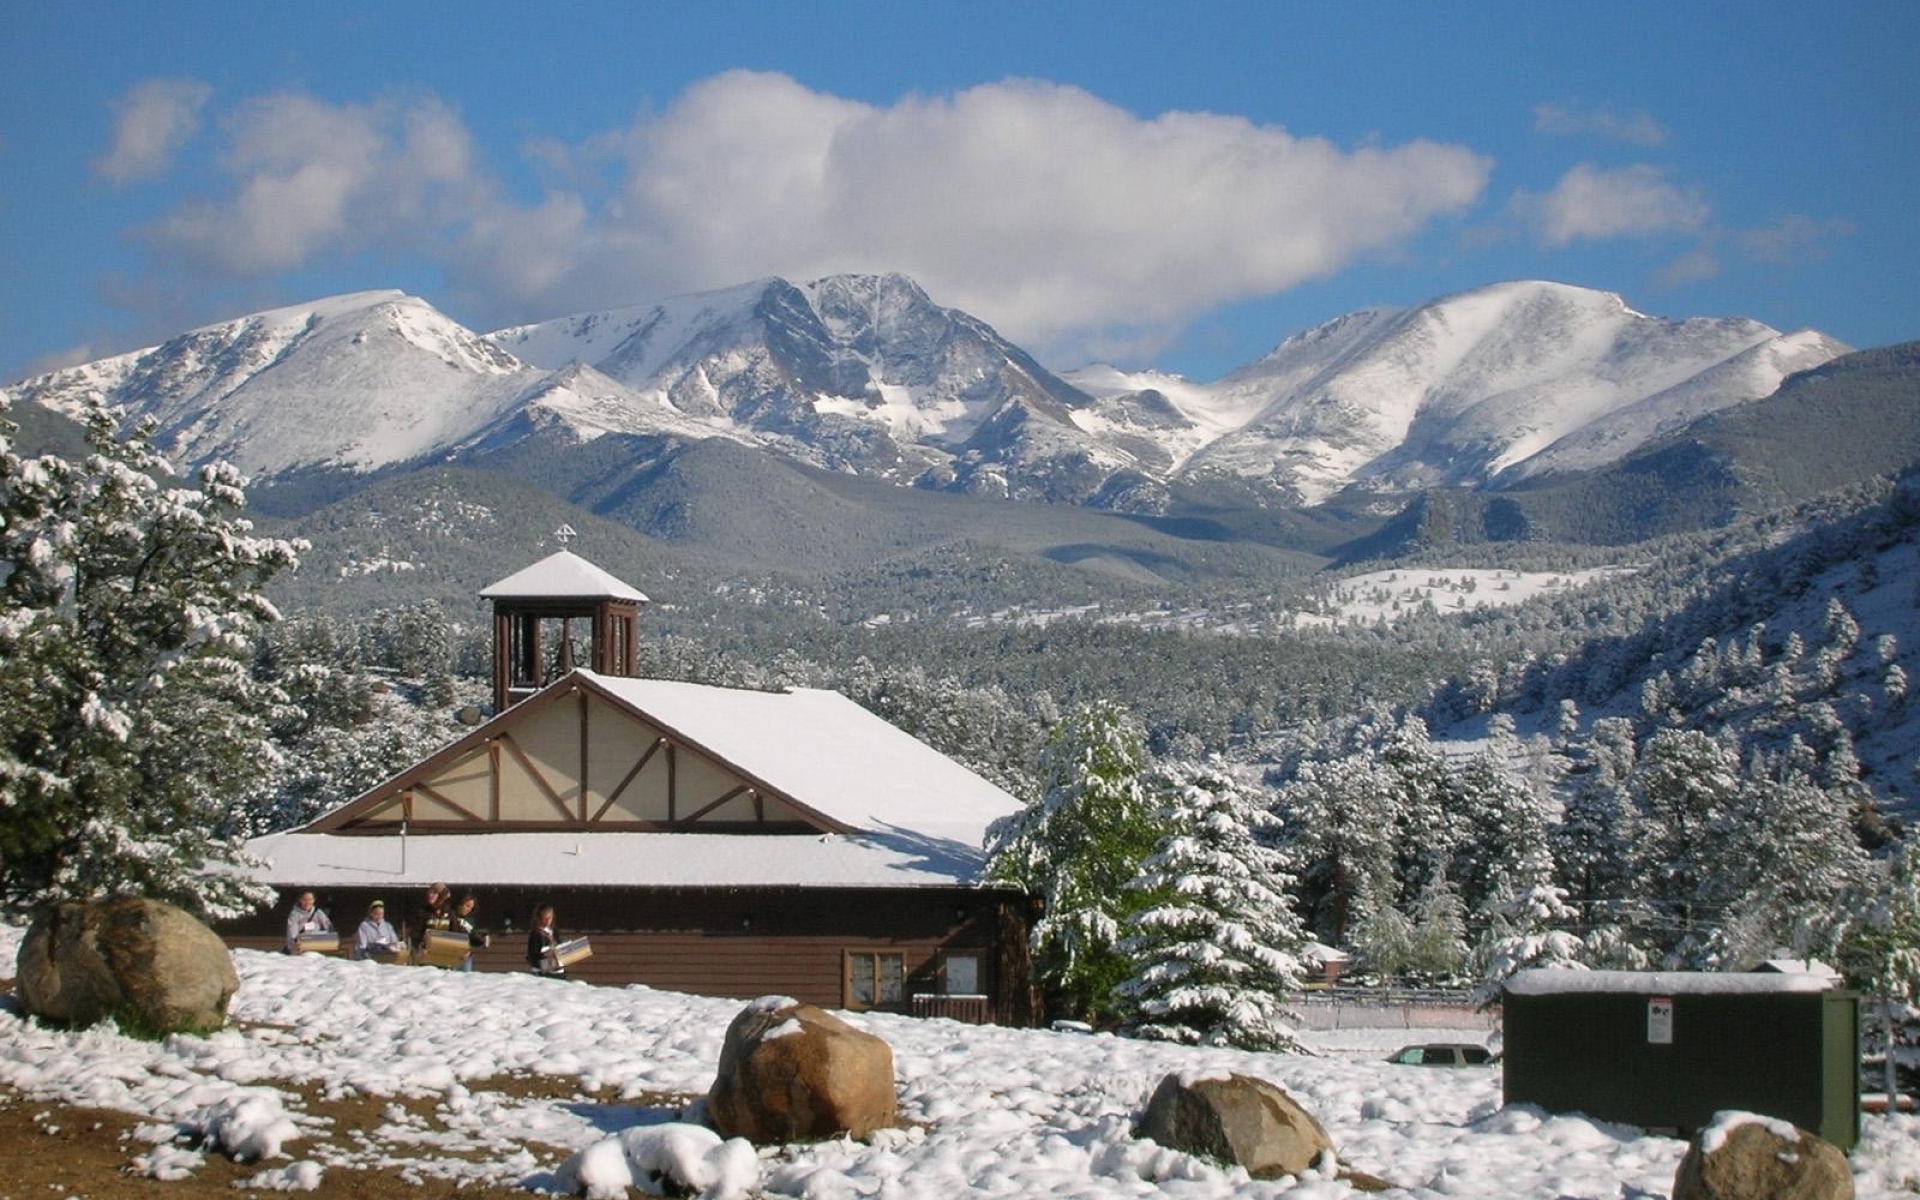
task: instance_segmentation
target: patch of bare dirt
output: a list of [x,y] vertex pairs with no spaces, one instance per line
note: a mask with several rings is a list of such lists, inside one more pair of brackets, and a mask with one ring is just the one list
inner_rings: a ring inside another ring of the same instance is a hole
[[[0,1200],[64,1200],[68,1197],[103,1200],[234,1200],[237,1184],[298,1158],[324,1162],[380,1142],[375,1131],[390,1124],[389,1108],[401,1106],[412,1124],[429,1132],[444,1128],[437,1113],[438,1099],[360,1095],[326,1098],[318,1087],[276,1085],[292,1094],[285,1105],[309,1131],[317,1118],[324,1128],[287,1145],[290,1158],[243,1165],[211,1152],[186,1180],[162,1181],[135,1174],[132,1161],[153,1147],[135,1135],[136,1126],[151,1123],[128,1113],[52,1103],[0,1085]],[[513,1186],[486,1185],[427,1177],[405,1178],[400,1172],[325,1166],[319,1188],[310,1195],[392,1200],[526,1200],[529,1192]],[[574,1079],[531,1075],[502,1077],[466,1084],[471,1094],[493,1093],[517,1099],[553,1099],[611,1106],[677,1108],[692,1098],[666,1095],[622,1100],[611,1092],[583,1093]],[[539,1163],[535,1173],[551,1172],[568,1154],[561,1148],[530,1141],[525,1147]],[[427,1153],[439,1161],[463,1157],[455,1152],[437,1149]],[[394,1157],[411,1157],[418,1153],[395,1145]]]

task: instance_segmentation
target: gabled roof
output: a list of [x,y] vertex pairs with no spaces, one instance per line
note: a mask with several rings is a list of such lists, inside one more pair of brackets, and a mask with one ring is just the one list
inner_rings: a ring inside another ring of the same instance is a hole
[[[502,713],[459,740],[299,830],[253,839],[248,848],[271,864],[258,878],[276,884],[346,885],[380,877],[401,883],[455,878],[495,883],[680,886],[923,886],[977,883],[985,864],[986,827],[1022,807],[1018,799],[838,693],[814,689],[767,692],[685,683],[609,677],[580,669]],[[710,757],[798,811],[820,834],[712,833],[693,828],[668,830],[515,828],[509,821],[467,831],[412,837],[410,852],[401,854],[394,836],[334,833],[360,810],[375,808],[453,759],[584,690],[665,732],[674,742]]]
[[666,681],[609,677],[580,670],[598,689],[750,776],[765,782],[801,807],[820,814],[843,829],[873,832],[904,831],[982,845],[988,824],[1023,807],[1020,801],[965,767],[837,692],[815,689],[769,692]]
[[539,599],[552,598],[611,599],[648,603],[647,596],[594,564],[566,550],[561,550],[483,589],[479,594],[486,599]]

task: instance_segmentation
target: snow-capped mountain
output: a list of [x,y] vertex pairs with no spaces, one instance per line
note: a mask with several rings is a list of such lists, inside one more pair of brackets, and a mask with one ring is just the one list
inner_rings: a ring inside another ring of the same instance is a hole
[[1068,501],[1082,500],[1112,470],[1131,465],[1129,457],[1073,424],[1071,411],[1089,401],[975,317],[934,304],[916,284],[900,275],[841,275],[797,285],[778,278],[644,306],[582,315],[491,333],[492,343],[526,361],[555,369],[569,363],[586,363],[663,409],[719,424],[813,464],[927,486]]
[[90,398],[157,419],[157,443],[183,466],[224,457],[252,476],[270,477],[313,467],[367,471],[417,460],[442,458],[472,444],[520,436],[516,431],[562,423],[581,441],[611,430],[707,437],[722,432],[647,405],[610,378],[578,366],[551,372],[528,365],[416,298],[397,291],[371,291],[263,312],[189,331],[158,346],[38,377],[5,390],[9,397],[76,415]]
[[1291,336],[1264,358],[1213,383],[1094,367],[1059,378],[977,318],[938,305],[906,277],[843,275],[800,284],[779,280],[476,335],[420,300],[397,292],[365,292],[247,316],[189,332],[153,348],[32,379],[5,390],[8,398],[74,412],[89,396],[158,419],[161,447],[184,465],[225,456],[256,477],[324,467],[352,471],[486,455],[535,437],[556,453],[612,433],[695,442],[720,436],[819,467],[920,487],[1133,509],[1165,508],[1176,489],[1226,479],[1289,503],[1313,504],[1349,487],[1392,493],[1433,486],[1496,487],[1536,475],[1600,467],[1701,416],[1770,394],[1787,374],[1822,364],[1846,348],[1814,331],[1785,334],[1742,318],[1665,320],[1635,313],[1616,295],[1539,281],[1496,285],[1404,310],[1365,309]]
[[1266,357],[1209,385],[1116,392],[1114,377],[1078,372],[1068,378],[1101,396],[1093,412],[1110,427],[1139,427],[1124,414],[1148,397],[1155,417],[1168,423],[1176,478],[1221,473],[1260,482],[1310,505],[1349,485],[1394,492],[1439,485],[1474,487],[1606,464],[1706,413],[1767,396],[1788,374],[1824,363],[1849,348],[1813,330],[1786,334],[1744,318],[1659,319],[1635,312],[1617,295],[1552,283],[1519,281],[1453,295],[1410,309],[1372,309],[1349,314],[1288,338]]

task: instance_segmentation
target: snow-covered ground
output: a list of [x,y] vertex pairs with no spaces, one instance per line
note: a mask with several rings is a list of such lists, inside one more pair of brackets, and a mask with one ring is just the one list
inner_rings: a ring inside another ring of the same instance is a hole
[[1405,568],[1377,571],[1341,579],[1331,586],[1330,613],[1302,613],[1295,619],[1298,626],[1372,625],[1383,619],[1389,623],[1428,604],[1443,613],[1516,605],[1540,595],[1577,588],[1598,579],[1633,571],[1627,566],[1554,573],[1462,568]]
[[[239,1025],[209,1037],[176,1036],[156,1045],[106,1031],[56,1032],[23,1020],[12,998],[0,999],[0,1083],[45,1100],[113,1108],[145,1116],[154,1147],[129,1147],[154,1174],[193,1172],[199,1153],[165,1145],[177,1127],[219,1125],[229,1144],[278,1153],[261,1164],[260,1186],[322,1187],[331,1168],[358,1165],[422,1179],[480,1180],[555,1189],[559,1162],[628,1128],[661,1127],[634,1140],[670,1150],[674,1113],[657,1096],[703,1094],[713,1078],[725,1029],[742,1002],[507,975],[470,974],[240,951],[234,956],[243,984],[232,1011]],[[1281,1084],[1325,1123],[1345,1164],[1399,1184],[1396,1195],[1583,1200],[1667,1196],[1685,1144],[1623,1127],[1501,1104],[1498,1070],[1398,1068],[1381,1061],[1385,1051],[1419,1033],[1345,1030],[1321,1036],[1319,1057],[1186,1049],[1119,1039],[867,1015],[854,1019],[893,1045],[906,1129],[885,1132],[866,1144],[842,1140],[764,1151],[747,1167],[755,1194],[833,1199],[934,1197],[1344,1197],[1357,1194],[1337,1179],[1261,1182],[1132,1137],[1131,1128],[1152,1088],[1166,1072],[1240,1070]],[[1920,1189],[1920,1119],[1870,1119],[1854,1161],[1859,1196],[1888,1197]],[[333,1097],[354,1094],[431,1099],[436,1130],[396,1102],[374,1139],[316,1153],[320,1123],[302,1111],[297,1085]],[[483,1087],[485,1080],[529,1071],[576,1081],[583,1092],[612,1086],[629,1103],[515,1099]],[[0,928],[0,962],[12,962],[20,934]]]

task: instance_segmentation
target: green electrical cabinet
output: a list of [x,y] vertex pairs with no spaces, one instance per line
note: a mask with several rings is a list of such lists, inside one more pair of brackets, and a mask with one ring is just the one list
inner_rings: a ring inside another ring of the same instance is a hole
[[1808,975],[1542,970],[1521,971],[1508,981],[1503,1004],[1503,1084],[1505,1101],[1655,1129],[1671,1128],[1689,1137],[1722,1110],[1741,1110],[1789,1121],[1848,1151],[1858,1141],[1860,1076],[1858,995],[1829,988],[1825,979]]

